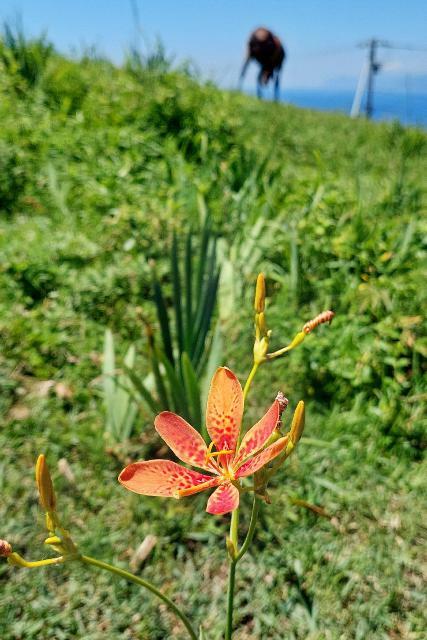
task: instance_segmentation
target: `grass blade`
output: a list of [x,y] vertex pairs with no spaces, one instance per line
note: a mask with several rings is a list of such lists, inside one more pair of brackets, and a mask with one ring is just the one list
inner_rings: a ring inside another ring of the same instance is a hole
[[156,415],[161,409],[160,403],[156,401],[156,400],[150,392],[146,387],[136,372],[125,367],[125,371],[133,386],[136,392],[141,398],[145,403],[150,410]]
[[150,347],[150,356],[152,371],[154,376],[157,393],[162,407],[162,410],[166,410],[171,408],[168,395],[164,382],[163,378],[156,355],[154,349]]
[[202,297],[202,290],[206,267],[207,254],[208,250],[209,241],[211,233],[209,218],[206,218],[206,220],[202,230],[202,236],[200,246],[198,267],[197,272],[195,293],[197,302],[196,304],[200,305],[200,301]]
[[154,300],[156,305],[158,319],[161,330],[164,352],[173,366],[174,360],[172,342],[168,316],[165,302],[161,287],[154,272],[153,273]]
[[173,404],[169,408],[183,415],[186,413],[185,392],[185,388],[176,372],[164,354],[158,349],[156,349],[156,356],[163,366],[165,370],[165,376],[167,380],[171,399]]
[[181,363],[186,393],[188,407],[190,414],[188,417],[194,427],[200,431],[202,427],[201,409],[200,402],[200,391],[196,374],[189,357],[187,353],[183,351],[181,358]]
[[193,313],[192,308],[193,302],[192,298],[193,276],[192,264],[193,260],[192,249],[192,234],[189,232],[186,239],[185,256],[185,333],[185,348],[188,353],[192,341],[193,319]]
[[115,360],[114,337],[110,329],[107,328],[105,332],[103,359],[103,367],[102,371],[103,377],[103,384],[104,398],[106,409],[106,428],[113,436],[115,431],[114,412],[114,408],[115,390],[116,386],[115,381]]
[[184,349],[183,322],[181,298],[181,282],[179,266],[177,239],[175,231],[173,235],[171,258],[172,277],[173,299],[175,314],[178,349],[180,354]]

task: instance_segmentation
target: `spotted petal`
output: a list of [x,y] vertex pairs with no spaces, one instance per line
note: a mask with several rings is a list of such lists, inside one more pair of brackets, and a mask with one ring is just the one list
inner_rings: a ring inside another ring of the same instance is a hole
[[236,456],[235,463],[238,464],[250,455],[254,454],[262,448],[265,444],[277,425],[280,415],[280,407],[279,403],[276,399],[270,408],[260,421],[251,428],[245,435],[242,441]]
[[281,438],[271,445],[247,461],[242,464],[236,473],[236,477],[245,477],[254,473],[257,471],[281,453],[286,446],[289,439],[287,436]]
[[179,491],[193,489],[192,494],[209,487],[201,485],[207,482],[217,483],[218,479],[186,468],[174,462],[166,460],[151,460],[138,462],[128,465],[121,473],[118,479],[121,484],[131,491],[144,495],[150,496],[173,497],[179,497]]
[[159,414],[156,418],[154,424],[158,433],[179,459],[188,464],[202,468],[206,468],[207,447],[203,439],[199,433],[182,418],[174,413],[166,411]]
[[218,450],[235,449],[239,434],[243,411],[243,395],[241,386],[235,375],[228,368],[222,367],[216,371],[211,383],[207,402],[206,419],[206,424],[208,432],[215,445]]
[[206,511],[211,514],[220,515],[233,511],[239,506],[239,491],[231,482],[226,482],[222,484],[213,492],[208,501]]

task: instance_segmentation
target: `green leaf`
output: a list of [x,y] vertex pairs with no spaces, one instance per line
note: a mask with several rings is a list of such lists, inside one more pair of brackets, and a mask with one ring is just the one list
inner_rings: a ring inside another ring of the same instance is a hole
[[135,389],[137,393],[153,413],[156,414],[161,410],[161,406],[147,388],[144,383],[136,372],[132,370],[125,368],[126,373]]
[[153,273],[154,300],[156,305],[158,319],[160,325],[163,344],[163,349],[170,362],[174,365],[174,360],[172,342],[168,316],[165,302],[161,287],[154,272]]
[[188,352],[192,341],[193,325],[193,313],[192,308],[193,302],[192,297],[193,279],[192,261],[193,263],[192,246],[192,235],[190,231],[187,235],[185,253],[185,321],[185,348]]
[[185,414],[186,412],[185,389],[178,375],[164,354],[158,349],[156,349],[156,356],[163,366],[165,370],[165,378],[167,379],[169,391],[169,396],[172,400],[173,405],[170,408],[181,414]]
[[155,353],[153,349],[150,348],[150,359],[155,381],[157,393],[162,407],[162,410],[166,410],[171,408],[168,395],[164,382],[162,373],[159,366],[158,360]]
[[211,342],[207,361],[204,370],[203,380],[201,386],[201,397],[202,407],[206,407],[207,398],[211,380],[216,370],[223,362],[224,344],[223,336],[221,328],[221,323],[217,321]]
[[187,353],[183,351],[181,358],[182,371],[185,385],[186,395],[188,402],[188,406],[190,410],[190,416],[192,424],[196,429],[201,430],[202,422],[200,400],[200,391],[196,374],[189,357]]
[[178,253],[177,238],[174,231],[173,237],[171,255],[172,283],[173,297],[173,301],[175,313],[176,329],[178,345],[178,349],[180,353],[183,351],[184,347],[183,322],[181,296],[182,296],[181,287],[181,282],[179,266]]
[[114,416],[115,382],[115,362],[114,339],[113,335],[110,329],[107,328],[105,332],[103,358],[103,366],[102,370],[103,378],[103,384],[104,398],[106,409],[106,428],[112,435],[115,431]]

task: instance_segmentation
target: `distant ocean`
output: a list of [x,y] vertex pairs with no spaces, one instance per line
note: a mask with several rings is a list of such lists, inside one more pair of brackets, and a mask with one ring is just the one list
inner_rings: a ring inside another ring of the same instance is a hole
[[[384,93],[376,92],[374,96],[374,108],[373,119],[378,120],[397,120],[406,125],[413,125],[427,128],[427,94],[411,93]],[[281,100],[301,107],[326,111],[337,111],[350,114],[354,95],[354,91],[340,91],[283,89],[281,96]],[[266,91],[265,96],[271,97],[270,91]]]

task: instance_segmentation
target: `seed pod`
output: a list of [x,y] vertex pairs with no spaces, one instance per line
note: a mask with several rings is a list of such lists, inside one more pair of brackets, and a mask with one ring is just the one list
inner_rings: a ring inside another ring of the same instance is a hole
[[12,553],[12,547],[9,542],[0,539],[0,557],[7,557],[11,555]]
[[254,306],[255,312],[259,313],[263,312],[265,308],[265,279],[263,273],[260,273],[257,278],[256,287]]
[[331,323],[332,319],[334,318],[335,314],[332,310],[326,310],[319,314],[313,319],[309,321],[304,325],[303,330],[304,333],[308,334],[321,324],[327,323]]
[[37,461],[35,473],[41,504],[45,511],[52,512],[56,510],[56,498],[49,470],[44,455],[40,454]]

